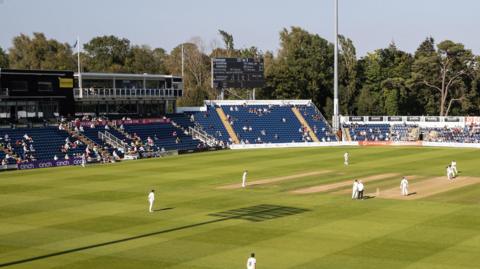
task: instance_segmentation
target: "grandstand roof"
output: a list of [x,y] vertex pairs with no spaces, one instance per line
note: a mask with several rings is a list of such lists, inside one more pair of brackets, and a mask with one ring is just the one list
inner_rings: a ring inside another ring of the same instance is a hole
[[[88,79],[103,78],[110,79],[114,78],[123,79],[152,79],[173,78],[182,78],[179,76],[160,74],[149,74],[145,73],[141,74],[117,73],[108,73],[86,72],[82,72],[81,75],[83,79]],[[78,77],[79,76],[79,72],[75,72],[73,76]]]

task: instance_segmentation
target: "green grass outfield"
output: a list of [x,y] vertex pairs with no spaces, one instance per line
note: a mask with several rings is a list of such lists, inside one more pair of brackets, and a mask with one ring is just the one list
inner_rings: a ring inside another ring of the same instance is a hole
[[[466,149],[370,147],[366,148],[328,148],[222,151],[87,167],[69,167],[0,173],[0,267],[13,268],[218,268],[226,269],[243,268],[250,253],[255,251],[259,269],[268,268],[479,268],[480,238],[480,183],[418,200],[405,201],[376,198],[353,202],[348,195],[340,195],[332,192],[301,195],[291,194],[291,190],[332,182],[384,173],[398,173],[429,178],[445,175],[445,165],[455,158],[462,175],[480,177],[480,150]],[[328,174],[293,179],[245,189],[219,190],[218,186],[241,182],[242,171],[249,169],[249,181],[321,170],[331,170]],[[157,191],[156,212],[148,213],[147,193],[152,187]],[[376,187],[398,186],[400,177],[370,184]],[[343,167],[343,152],[350,151],[351,166]]]

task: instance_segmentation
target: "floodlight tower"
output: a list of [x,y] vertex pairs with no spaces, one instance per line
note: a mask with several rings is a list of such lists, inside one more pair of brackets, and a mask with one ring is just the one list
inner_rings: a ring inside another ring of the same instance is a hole
[[338,131],[340,127],[339,115],[339,111],[338,88],[338,0],[334,0],[334,103],[332,123],[334,131]]

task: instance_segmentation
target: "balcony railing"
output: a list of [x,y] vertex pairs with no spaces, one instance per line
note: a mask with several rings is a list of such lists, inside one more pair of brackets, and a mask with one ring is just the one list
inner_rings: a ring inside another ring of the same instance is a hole
[[142,89],[120,88],[74,88],[74,94],[75,98],[84,99],[112,99],[110,98],[119,99],[129,99],[164,98],[168,98],[175,97],[175,89]]

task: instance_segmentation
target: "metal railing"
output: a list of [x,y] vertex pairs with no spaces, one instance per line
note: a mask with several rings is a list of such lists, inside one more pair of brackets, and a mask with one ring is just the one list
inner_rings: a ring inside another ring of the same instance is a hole
[[158,98],[175,97],[175,90],[179,91],[180,90],[171,88],[159,89],[143,89],[121,88],[74,88],[74,98],[89,99],[116,98],[131,98],[129,99],[138,98]]
[[98,136],[101,140],[114,147],[120,149],[125,149],[125,142],[115,136],[109,132],[108,131],[104,131],[102,132],[98,132]]
[[211,147],[214,147],[219,145],[220,143],[216,138],[210,135],[203,130],[197,126],[193,127],[189,127],[189,132],[195,140],[196,139],[197,139],[201,141]]

